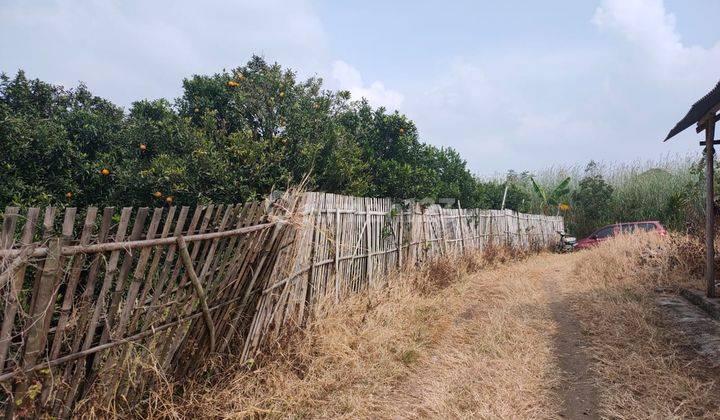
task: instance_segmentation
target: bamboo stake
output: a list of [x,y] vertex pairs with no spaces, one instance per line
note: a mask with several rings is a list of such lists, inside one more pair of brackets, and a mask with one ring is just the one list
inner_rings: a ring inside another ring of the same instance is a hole
[[[98,352],[142,339],[176,326],[183,323],[197,318],[203,316],[203,312],[199,311],[157,327],[153,330],[149,330],[121,339],[107,343],[94,346],[76,353],[70,354],[57,359],[43,362],[25,369],[19,369],[0,375],[0,383],[21,375],[39,371],[45,368],[53,367],[91,355]],[[240,299],[240,297],[226,302],[221,303],[208,309],[211,311],[224,307]]]
[[403,227],[404,219],[404,215],[401,207],[401,210],[399,215],[398,230],[398,244],[397,248],[398,250],[397,261],[397,265],[398,269],[402,268],[402,249],[403,233],[404,225]]
[[424,240],[422,249],[423,251],[423,261],[427,260],[429,249],[428,243],[429,235],[429,230],[427,226],[427,216],[426,209],[423,207],[421,210],[421,216],[422,224],[421,222],[423,239]]
[[463,230],[464,225],[461,207],[460,201],[458,199],[458,216],[461,245],[463,251],[464,251],[466,247],[465,242],[465,238]]
[[[74,298],[75,291],[80,276],[80,272],[84,261],[84,254],[73,260],[70,278],[67,285],[61,309],[60,316],[51,351],[50,358],[54,360],[58,356],[64,333]],[[97,207],[90,207],[87,212],[82,233],[81,232],[80,243],[84,245],[88,243],[90,238],[97,214]]]
[[[7,352],[9,348],[12,336],[12,331],[19,303],[19,298],[24,278],[26,263],[17,266],[17,270],[13,273],[15,269],[7,269],[14,275],[14,279],[11,283],[3,318],[3,323],[0,332],[0,369],[4,369]],[[23,229],[23,234],[20,242],[26,247],[29,259],[29,249],[36,244],[31,244],[35,229],[36,223],[39,213],[39,208],[30,208],[27,213],[27,220]],[[16,261],[24,260],[19,258]]]
[[[301,316],[304,315],[305,306],[311,306],[312,292],[312,282],[315,266],[315,256],[317,244],[316,244],[319,234],[317,227],[319,221],[320,213],[318,212],[313,214],[312,211],[310,214],[312,218],[310,238],[308,259],[310,266],[309,266],[307,279],[305,282],[304,299],[301,310]],[[315,204],[313,202],[313,210]]]
[[[42,243],[48,243],[52,237],[55,231],[54,225],[56,214],[56,209],[52,206],[46,208],[42,224]],[[44,265],[47,259],[46,258],[39,261],[36,271],[36,274],[33,283],[33,288],[29,306],[27,312],[32,313],[34,309],[39,287],[40,287],[40,281]]]
[[[24,371],[34,365],[44,349],[48,338],[46,326],[52,313],[53,304],[52,300],[55,290],[55,280],[59,273],[61,267],[60,250],[62,243],[62,238],[54,238],[50,243],[50,257],[45,263],[41,279],[42,283],[38,291],[35,311],[31,315],[32,322],[29,327],[21,366]],[[12,401],[23,401],[31,378],[17,384]],[[16,404],[7,404],[6,417],[13,418],[13,412]]]
[[441,206],[439,209],[438,207],[438,214],[439,218],[440,230],[442,242],[442,250],[444,255],[447,255],[447,241],[444,224],[442,217],[443,208],[442,210]]
[[336,207],[335,226],[335,256],[334,260],[335,270],[334,282],[335,288],[335,299],[336,303],[339,302],[340,296],[340,275],[339,271],[340,245],[340,209]]
[[205,297],[203,289],[193,267],[193,263],[187,248],[187,244],[182,235],[177,238],[178,249],[187,272],[194,287],[199,300],[201,308],[206,324],[210,338],[210,353],[214,352],[216,343],[215,332],[214,326]]
[[372,271],[372,259],[371,255],[370,255],[372,251],[371,242],[372,220],[367,201],[370,199],[365,198],[366,222],[366,227],[367,225],[366,234],[367,257],[366,264],[366,273],[367,281],[368,285],[372,285],[372,280],[373,276]]
[[0,234],[0,250],[4,250],[11,247],[14,241],[14,233],[16,226],[19,209],[18,207],[7,207],[3,215],[3,228]]

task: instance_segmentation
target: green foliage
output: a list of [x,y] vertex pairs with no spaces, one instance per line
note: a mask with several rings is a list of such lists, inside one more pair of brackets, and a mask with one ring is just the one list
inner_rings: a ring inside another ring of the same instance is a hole
[[298,81],[294,72],[255,56],[245,66],[211,75],[195,75],[183,81],[183,95],[173,103],[163,100],[134,102],[127,113],[108,101],[92,95],[83,84],[71,90],[36,80],[28,80],[21,70],[13,79],[4,74],[0,78],[0,140],[5,151],[0,158],[3,182],[0,186],[0,206],[11,204],[30,205],[162,205],[169,199],[175,204],[190,205],[206,201],[237,202],[306,180],[310,189],[349,194],[404,198],[427,197],[456,197],[467,206],[476,206],[477,184],[457,151],[421,144],[413,122],[397,112],[389,114],[382,108],[374,109],[365,101],[351,102],[349,93],[323,90],[320,78]]
[[590,162],[587,167],[585,176],[580,181],[577,188],[572,192],[571,199],[573,209],[568,218],[568,230],[579,236],[583,237],[589,235],[594,230],[600,226],[607,224],[612,223],[613,211],[613,187],[603,178],[602,174],[595,171],[596,165],[594,162]]
[[530,209],[532,198],[530,191],[526,188],[525,184],[529,178],[528,173],[518,174],[511,170],[504,181],[496,180],[476,180],[477,184],[475,197],[475,201],[480,208],[495,209],[500,209],[502,205],[502,200],[506,184],[508,188],[505,204],[505,208],[521,212],[532,211]]
[[125,118],[121,109],[102,99],[92,96],[83,85],[72,91],[36,80],[28,80],[21,70],[13,80],[0,74],[0,142],[4,151],[0,154],[0,172],[3,180],[0,184],[0,204],[19,203],[26,205],[41,205],[64,202],[68,192],[82,196],[110,195],[113,191],[107,186],[98,171],[123,158],[117,147]]
[[[626,221],[659,220],[669,229],[684,230],[687,225],[702,225],[701,221],[704,216],[704,158],[676,157],[653,162],[624,164],[606,167],[591,161],[583,170],[577,167],[561,168],[552,168],[535,176],[541,186],[558,182],[558,174],[580,180],[576,185],[570,182],[569,187],[572,191],[568,196],[570,208],[565,214],[567,230],[576,236],[585,236],[603,225]],[[720,183],[720,179],[716,179],[716,188]],[[525,187],[532,191],[532,185]],[[531,211],[538,211],[535,206]]]
[[440,197],[458,198],[463,207],[499,208],[507,184],[506,209],[557,215],[560,204],[569,203],[569,210],[563,212],[570,232],[582,236],[602,225],[618,221],[659,220],[669,228],[680,229],[704,216],[704,159],[681,159],[604,168],[592,162],[586,167],[552,168],[532,174],[511,172],[501,179],[478,179],[469,172],[465,160],[454,150],[421,143],[414,123],[401,113],[372,108],[366,101],[350,101],[349,92],[324,90],[320,79],[298,80],[294,72],[255,56],[246,65],[212,75],[195,75],[183,81],[183,95],[173,102],[165,100],[137,100],[127,111],[93,94],[82,84],[72,90],[27,78],[21,70],[13,77],[0,74],[0,209],[6,205],[139,206],[243,201],[306,180],[309,189],[355,195],[421,199],[430,202]]
[[559,213],[559,207],[562,203],[562,201],[570,192],[569,183],[570,185],[571,178],[567,177],[554,187],[548,191],[543,187],[539,185],[533,177],[530,178],[533,190],[540,200],[540,207],[543,213],[544,214]]

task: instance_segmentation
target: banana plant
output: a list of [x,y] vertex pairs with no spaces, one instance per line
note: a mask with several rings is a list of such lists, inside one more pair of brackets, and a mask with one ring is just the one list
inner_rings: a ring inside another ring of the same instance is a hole
[[570,176],[561,181],[556,187],[549,191],[548,191],[537,183],[533,177],[530,177],[532,183],[533,189],[540,199],[542,212],[547,216],[553,208],[557,210],[556,214],[559,214],[560,208],[569,208],[568,204],[562,201],[563,198],[569,194],[570,190],[569,184],[571,179]]

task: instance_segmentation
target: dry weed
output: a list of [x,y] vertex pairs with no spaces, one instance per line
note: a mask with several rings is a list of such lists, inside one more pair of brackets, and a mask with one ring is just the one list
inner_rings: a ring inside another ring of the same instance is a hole
[[527,258],[529,253],[523,250],[505,246],[489,245],[480,252],[468,252],[450,256],[440,256],[427,262],[419,269],[419,273],[413,277],[414,286],[420,293],[427,294],[435,293],[462,279],[466,275],[471,274],[483,269],[495,267],[511,261]]
[[[389,280],[387,287],[367,291],[349,298],[340,305],[326,304],[306,328],[265,350],[265,355],[251,366],[233,364],[210,380],[195,379],[169,404],[155,404],[146,415],[158,417],[175,415],[213,417],[345,417],[349,418],[392,417],[417,414],[490,415],[510,416],[547,415],[553,412],[549,390],[543,388],[552,378],[550,347],[547,340],[551,327],[539,301],[536,294],[513,291],[525,287],[519,276],[524,270],[506,271],[505,267],[471,276],[466,274],[516,257],[509,249],[494,249],[491,254],[458,256],[434,261],[418,271],[399,274]],[[397,409],[421,390],[421,404]],[[416,372],[432,368],[432,374],[416,376]],[[506,299],[507,294],[520,296]]]
[[685,237],[662,238],[655,235],[620,237],[604,243],[596,249],[576,255],[575,275],[562,287],[583,325],[583,330],[595,361],[594,369],[601,394],[600,403],[603,416],[618,418],[656,418],[719,417],[720,413],[716,396],[719,390],[713,377],[717,372],[708,369],[705,361],[690,350],[687,338],[672,325],[656,304],[657,288],[668,290],[697,285],[697,280],[689,274],[694,263],[691,254],[692,241]]
[[442,312],[450,315],[452,322],[447,326],[441,342],[413,369],[413,373],[391,393],[386,396],[375,415],[384,418],[557,418],[560,408],[560,402],[553,390],[560,379],[554,361],[552,337],[555,329],[540,277],[545,273],[547,254],[519,264],[513,264],[477,273],[454,285],[452,294],[445,295]]
[[341,305],[326,309],[304,330],[265,350],[269,354],[256,362],[252,369],[241,365],[229,366],[224,375],[218,375],[210,381],[197,380],[187,385],[182,397],[175,400],[175,408],[189,416],[231,417],[276,416],[292,413],[296,416],[368,416],[372,408],[367,396],[386,394],[399,378],[406,374],[424,348],[435,340],[436,329],[430,328],[414,330],[406,327],[411,325],[426,324],[431,313],[427,308],[432,297],[424,297],[415,292],[411,282],[398,280],[381,290],[374,290],[350,298]]
[[[484,253],[437,260],[416,271],[401,273],[390,279],[387,287],[365,291],[343,301],[343,305],[323,304],[307,327],[286,336],[265,349],[261,357],[247,364],[231,363],[209,365],[205,374],[186,382],[153,389],[145,405],[145,417],[291,417],[390,418],[420,417],[485,418],[558,418],[563,400],[560,384],[567,379],[557,364],[560,356],[554,340],[563,333],[549,307],[559,301],[581,321],[583,344],[590,358],[602,417],[643,418],[720,417],[720,406],[713,397],[720,391],[705,361],[689,350],[688,339],[675,329],[656,305],[656,291],[699,285],[698,279],[689,274],[696,265],[693,240],[686,237],[659,238],[656,234],[610,240],[595,249],[568,255],[542,254],[512,265],[501,263],[528,256],[503,248],[487,248]],[[549,281],[558,287],[547,288]]]

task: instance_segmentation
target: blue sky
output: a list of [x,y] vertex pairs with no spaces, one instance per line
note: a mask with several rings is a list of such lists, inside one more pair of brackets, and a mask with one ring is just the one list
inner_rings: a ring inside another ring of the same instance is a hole
[[511,169],[532,170],[554,165],[584,164],[591,159],[614,162],[656,159],[666,154],[698,152],[698,136],[690,129],[669,143],[659,142],[695,100],[711,89],[720,77],[720,37],[715,20],[720,14],[720,2],[715,0],[455,1],[262,1],[247,0],[175,1],[41,1],[0,0],[0,70],[10,74],[23,67],[30,76],[73,87],[82,79],[94,92],[126,106],[136,99],[178,96],[182,78],[195,73],[210,73],[244,64],[253,52],[295,69],[302,76],[321,75],[329,88],[350,90],[355,98],[366,97],[373,103],[404,112],[416,122],[423,141],[460,150],[472,171],[485,176]]

